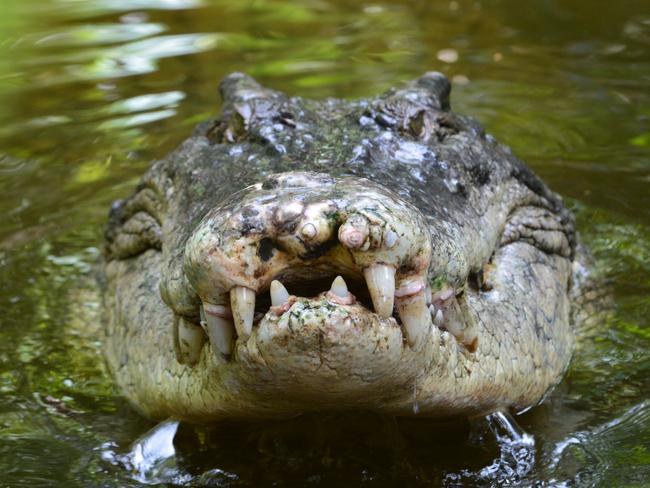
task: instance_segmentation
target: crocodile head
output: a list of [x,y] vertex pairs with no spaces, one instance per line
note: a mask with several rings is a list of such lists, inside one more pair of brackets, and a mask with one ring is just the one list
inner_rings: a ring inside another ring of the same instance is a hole
[[509,407],[524,408],[537,402],[565,371],[573,348],[570,293],[575,247],[574,221],[559,199],[526,167],[471,119],[449,112],[449,82],[439,73],[431,73],[374,99],[352,101],[291,99],[240,74],[231,75],[220,85],[225,104],[221,116],[198,126],[193,135],[166,159],[154,163],[130,199],[114,203],[107,228],[103,274],[106,359],[118,383],[132,403],[150,417],[174,416],[203,422],[223,418],[285,417],[316,410],[370,410],[399,415],[474,415]]

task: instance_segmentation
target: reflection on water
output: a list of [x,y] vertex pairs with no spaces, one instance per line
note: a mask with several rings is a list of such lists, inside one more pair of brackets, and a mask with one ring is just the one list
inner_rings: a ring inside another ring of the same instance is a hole
[[[616,480],[611,473],[612,468],[625,469],[628,464],[648,465],[650,458],[647,446],[639,443],[639,432],[647,431],[647,426],[650,421],[650,401],[644,400],[611,420],[584,431],[574,432],[565,439],[557,443],[550,455],[549,468],[564,479],[570,473],[582,483],[589,486],[608,479],[608,484],[615,484]],[[647,472],[640,471],[629,476],[629,482],[641,484],[647,482]],[[581,466],[587,464],[587,468],[579,473],[575,472]]]
[[35,60],[35,64],[60,66],[60,72],[56,69],[46,71],[39,79],[35,80],[37,85],[47,86],[74,81],[85,80],[103,79],[141,74],[156,71],[158,59],[196,53],[214,48],[223,36],[215,34],[193,34],[158,36],[113,47],[68,53],[62,55],[56,54]]
[[[541,480],[553,485],[642,485],[650,475],[650,360],[650,205],[650,10],[644,0],[603,3],[596,8],[591,0],[480,1],[476,0],[347,2],[336,0],[211,0],[28,0],[3,3],[0,24],[0,269],[0,466],[4,483],[13,486],[128,486],[151,481],[217,486],[368,484],[381,487],[401,484],[487,484],[518,480],[525,485]],[[96,313],[97,299],[83,283],[90,283],[109,203],[129,193],[149,162],[173,149],[199,121],[218,111],[216,84],[228,71],[245,70],[267,85],[303,96],[365,97],[432,68],[443,71],[455,82],[452,103],[457,111],[474,115],[499,139],[511,145],[576,210],[582,234],[596,256],[600,271],[611,279],[618,309],[594,342],[582,349],[565,381],[546,402],[515,419],[534,439],[509,427],[507,419],[450,425],[391,419],[305,418],[291,422],[203,429],[180,425],[174,444],[173,463],[165,455],[148,461],[156,473],[137,470],[129,446],[140,446],[143,460],[150,452],[134,441],[153,426],[126,407],[102,370],[95,322],[86,319]]]

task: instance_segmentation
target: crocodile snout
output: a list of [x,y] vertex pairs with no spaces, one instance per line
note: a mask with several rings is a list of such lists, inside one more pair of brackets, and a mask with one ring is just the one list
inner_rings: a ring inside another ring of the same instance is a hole
[[234,339],[247,341],[255,324],[268,314],[277,317],[288,312],[297,297],[317,301],[322,292],[333,308],[347,308],[346,315],[377,315],[376,319],[398,318],[410,348],[418,348],[432,323],[427,277],[431,256],[431,240],[425,219],[419,211],[386,188],[364,179],[348,177],[336,178],[316,173],[284,173],[271,176],[233,196],[229,201],[209,212],[190,237],[185,248],[185,273],[191,286],[200,299],[202,324],[214,349],[228,357],[232,352]]

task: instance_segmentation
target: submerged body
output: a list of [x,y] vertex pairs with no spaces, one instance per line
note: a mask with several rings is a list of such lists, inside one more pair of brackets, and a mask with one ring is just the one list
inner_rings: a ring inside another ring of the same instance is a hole
[[507,408],[524,409],[536,403],[564,374],[575,346],[575,298],[584,280],[572,217],[561,201],[529,169],[470,118],[449,112],[449,82],[439,73],[431,73],[369,101],[295,99],[262,87],[246,75],[232,74],[221,85],[224,107],[221,117],[200,125],[175,153],[153,164],[133,196],[114,205],[108,225],[103,278],[105,350],[108,365],[126,396],[145,415],[205,422],[230,418],[274,418],[321,410],[368,410],[402,416],[479,415]]

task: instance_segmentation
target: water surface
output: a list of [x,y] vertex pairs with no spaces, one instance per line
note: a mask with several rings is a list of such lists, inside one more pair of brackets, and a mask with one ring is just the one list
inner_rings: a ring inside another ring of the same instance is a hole
[[[135,486],[145,481],[214,486],[413,485],[418,483],[488,485],[510,481],[556,485],[643,486],[650,474],[650,238],[650,6],[646,0],[599,2],[591,0],[345,2],[341,0],[85,0],[5,0],[0,3],[0,401],[0,484],[11,486]],[[611,282],[618,310],[574,363],[565,381],[543,405],[515,417],[518,424],[535,439],[532,451],[504,450],[484,423],[439,426],[428,422],[338,418],[305,418],[289,424],[227,425],[205,431],[181,425],[176,440],[177,456],[146,476],[129,467],[129,445],[154,425],[138,417],[119,396],[102,369],[97,342],[78,332],[79,308],[70,306],[72,292],[87,310],[98,305],[80,289],[97,258],[108,207],[113,200],[127,195],[151,160],[165,155],[186,137],[194,124],[218,112],[217,82],[230,71],[246,71],[268,86],[306,97],[367,97],[433,68],[453,79],[452,106],[457,111],[477,117],[495,137],[512,146],[576,210],[581,232]],[[526,469],[518,473],[515,458],[521,454]]]

